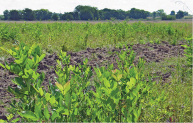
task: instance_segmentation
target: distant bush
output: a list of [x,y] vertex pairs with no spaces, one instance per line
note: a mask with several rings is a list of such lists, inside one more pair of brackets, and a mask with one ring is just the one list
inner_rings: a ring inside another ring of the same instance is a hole
[[0,20],[4,20],[4,15],[0,15]]
[[164,20],[176,20],[176,16],[174,15],[162,15],[161,19]]
[[184,16],[184,19],[192,19],[193,17],[193,16]]

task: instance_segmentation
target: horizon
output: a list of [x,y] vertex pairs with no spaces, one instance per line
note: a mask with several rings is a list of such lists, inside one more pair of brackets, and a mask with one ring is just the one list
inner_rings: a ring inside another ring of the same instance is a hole
[[[1,6],[3,4],[4,6],[0,8],[0,15],[3,15],[3,11],[8,10],[22,10],[26,8],[32,9],[33,10],[48,9],[50,12],[55,13],[60,13],[64,14],[66,12],[73,12],[76,6],[81,5],[86,6],[97,7],[99,11],[100,10],[105,8],[118,10],[119,9],[126,11],[131,10],[131,8],[134,8],[151,12],[156,11],[162,8],[167,15],[173,10],[176,12],[178,12],[180,10],[185,11],[192,15],[193,15],[193,10],[190,10],[190,8],[193,8],[193,1],[191,0],[184,0],[180,1],[172,0],[148,0],[144,1],[140,0],[136,0],[131,2],[129,2],[125,0],[121,0],[117,1],[113,0],[91,0],[93,1],[85,0],[75,0],[71,1],[69,0],[65,0],[65,4],[62,0],[53,1],[55,0],[44,1],[46,0],[41,0],[25,1],[24,3],[24,0],[6,0],[8,1],[4,1],[0,2]],[[99,4],[102,3],[104,4]]]

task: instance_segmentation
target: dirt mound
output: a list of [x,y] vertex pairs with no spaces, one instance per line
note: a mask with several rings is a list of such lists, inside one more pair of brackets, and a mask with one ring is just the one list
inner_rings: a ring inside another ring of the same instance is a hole
[[[184,56],[184,49],[181,45],[186,43],[182,41],[177,45],[171,45],[168,43],[164,41],[163,40],[161,44],[149,44],[151,43],[143,44],[136,44],[132,46],[135,53],[136,53],[136,56],[134,62],[135,66],[137,64],[139,57],[142,57],[147,63],[152,61],[159,62],[163,60],[168,57],[177,57],[179,54],[181,58],[182,57]],[[118,68],[116,61],[116,59],[118,59],[116,52],[120,52],[121,50],[125,50],[125,48],[121,49],[117,48],[109,48],[111,49],[103,48],[98,48],[94,49],[88,48],[86,50],[78,52],[67,52],[67,55],[71,55],[70,65],[76,65],[77,67],[77,63],[81,63],[82,64],[84,59],[87,58],[89,59],[88,65],[92,67],[91,68],[93,71],[93,67],[99,66],[107,66],[108,63],[112,64],[113,62],[114,66],[114,70]],[[4,114],[6,114],[7,113],[5,107],[5,106],[9,105],[8,103],[13,96],[5,91],[9,86],[13,87],[17,87],[16,86],[11,80],[17,76],[5,70],[1,67],[0,68],[0,99],[3,103],[4,104],[0,104],[0,119],[5,119]],[[46,75],[44,82],[43,80],[43,85],[44,87],[48,85],[48,80],[50,80],[53,84],[56,82],[54,78],[56,76],[55,71],[57,63],[56,60],[59,59],[59,58],[55,52],[54,54],[46,55],[46,56],[39,64],[37,72],[39,73],[44,72]],[[171,71],[170,73],[164,73],[166,74],[158,73],[159,76],[162,76],[163,80],[167,78],[171,75]],[[14,58],[10,58],[6,60],[9,64],[10,63],[14,61]],[[92,87],[93,91],[96,88]],[[0,62],[4,64],[3,60]],[[50,66],[54,66],[51,69]],[[129,43],[128,46],[131,46]]]

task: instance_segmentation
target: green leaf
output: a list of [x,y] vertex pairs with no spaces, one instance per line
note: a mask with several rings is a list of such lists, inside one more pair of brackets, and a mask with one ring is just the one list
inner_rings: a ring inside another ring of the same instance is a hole
[[21,76],[23,76],[23,71],[20,71],[18,75]]
[[11,114],[7,117],[8,121],[9,121],[13,118],[13,114]]
[[61,107],[57,109],[56,112],[60,113],[63,109],[64,111],[64,107]]
[[89,109],[87,109],[87,115],[90,115],[91,114],[91,110]]
[[52,96],[49,102],[51,103],[52,106],[56,101],[55,102],[55,98],[56,97]]
[[117,88],[112,91],[111,92],[111,97],[114,97],[116,94],[117,96],[117,94],[119,91],[119,89]]
[[59,89],[62,93],[63,91],[63,86],[57,82],[55,84]]
[[106,88],[103,87],[100,89],[104,90],[105,94],[108,95],[110,94],[110,90]]
[[42,88],[39,88],[39,92],[42,97],[44,93]]
[[27,93],[28,95],[29,88],[27,87],[23,88],[19,91],[22,93],[26,93],[25,94]]
[[23,56],[20,56],[22,57],[18,60],[13,61],[18,64],[21,64],[23,61]]
[[24,114],[21,115],[24,117],[30,119],[34,121],[35,121],[39,120],[36,116],[32,111],[24,111]]
[[33,87],[37,93],[40,93],[33,84],[32,88]]
[[49,120],[50,116],[48,109],[48,107],[45,107],[44,110],[44,115],[47,120]]
[[[14,122],[14,123],[19,121],[20,119],[21,118],[18,118],[14,119],[10,122]],[[1,122],[1,121],[0,120],[0,122]]]
[[78,108],[75,108],[74,113],[74,115],[77,115],[78,113]]
[[35,114],[38,119],[42,118],[41,117],[41,107],[42,105],[39,101],[39,104],[36,104],[35,107]]
[[100,69],[98,68],[94,68],[95,71],[98,77],[102,77],[100,76],[102,75]]
[[5,69],[6,69],[4,65],[0,63],[0,66],[4,68]]
[[120,81],[121,77],[122,79],[122,74],[121,74],[117,76],[117,81]]
[[59,118],[59,114],[58,113],[54,111],[54,112],[51,117],[52,121],[54,121],[58,116]]
[[28,56],[31,56],[31,54],[33,50],[33,49],[37,47],[37,45],[33,44],[30,48],[28,52]]
[[127,82],[127,84],[129,87],[130,90],[136,83],[136,79],[132,77],[130,78],[130,82]]
[[0,122],[3,123],[9,123],[5,120],[0,119]]
[[136,88],[133,90],[133,94],[136,96],[137,96],[139,91],[140,85],[138,84]]
[[7,91],[17,96],[19,95],[9,86],[8,85],[8,90]]
[[110,86],[110,85],[109,81],[105,78],[102,80],[104,80],[104,84],[108,89]]
[[63,95],[67,94],[66,93],[70,88],[70,81],[68,81],[63,87],[64,91],[63,89]]
[[36,65],[37,61],[37,59],[35,55],[32,59],[34,65]]
[[9,64],[5,61],[6,68],[9,70],[10,70],[10,68]]
[[38,62],[42,61],[45,56],[45,54],[43,54],[39,57],[39,61]]
[[26,87],[25,83],[24,83],[22,78],[18,77],[15,77],[13,81],[15,82],[13,83],[15,83],[23,88]]
[[68,117],[69,113],[68,109],[64,109],[64,113],[61,114],[66,115],[67,115]]
[[34,64],[32,60],[30,59],[28,59],[27,62],[30,68],[32,68]]
[[52,94],[46,93],[45,97],[47,102],[48,101],[50,100],[50,95]]
[[39,73],[35,73],[35,71],[33,71],[32,79],[33,77],[35,81],[36,80],[39,78],[39,75],[40,77]]
[[117,77],[113,74],[112,73],[112,77],[117,81]]
[[24,73],[26,74],[21,77],[24,78],[26,79],[29,78],[28,70],[26,69],[24,69]]

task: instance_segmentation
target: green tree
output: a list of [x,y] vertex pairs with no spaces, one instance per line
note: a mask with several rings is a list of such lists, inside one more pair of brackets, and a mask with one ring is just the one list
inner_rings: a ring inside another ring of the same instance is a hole
[[184,14],[184,16],[188,16],[188,12],[185,11]]
[[4,15],[0,15],[0,20],[4,20]]
[[61,20],[61,16],[64,14],[60,13],[58,14],[59,20]]
[[66,14],[66,20],[73,20],[74,18],[72,14]]
[[92,12],[88,10],[83,10],[82,12],[81,10],[81,15],[80,16],[81,20],[90,20],[88,19],[93,20],[94,18],[94,16]]
[[103,20],[104,18],[104,14],[102,10],[99,10],[99,19]]
[[143,10],[135,9],[137,8],[132,8],[130,11],[130,18],[138,19],[143,18],[144,19],[148,17],[149,13],[149,12]]
[[57,21],[59,17],[57,16],[59,15],[55,13],[52,15],[52,19],[56,21]]
[[66,14],[65,13],[61,15],[60,20],[66,20]]
[[73,14],[73,19],[76,20],[80,20],[80,14],[77,12],[73,12],[72,16]]
[[170,14],[171,15],[175,15],[175,11],[173,9]]
[[163,12],[164,14],[164,10],[162,9],[160,9],[156,11],[157,16],[161,16],[162,14]]
[[128,20],[130,17],[130,10],[129,10],[125,12],[125,16]]
[[179,10],[176,15],[176,18],[179,19],[183,18],[184,16],[184,12],[180,10]]
[[156,17],[156,12],[154,10],[153,15],[153,19],[157,18]]
[[161,18],[163,20],[167,20],[167,15],[164,13],[162,13]]
[[80,15],[80,19],[83,20],[89,20],[87,19],[93,20],[94,18],[98,19],[99,17],[99,13],[97,8],[96,7],[86,6],[79,5],[76,7],[75,8],[74,12],[76,12]]
[[66,12],[68,13],[64,13],[61,17],[61,20],[74,20],[74,16],[72,15],[75,13],[71,12]]
[[112,16],[113,18],[114,16],[113,15],[113,11],[111,9],[105,8],[101,11],[103,11],[104,18],[106,21],[106,19],[110,20]]
[[2,13],[4,13],[4,20],[8,20],[9,18],[9,14],[10,14],[8,10],[6,10]]
[[41,10],[36,10],[34,11],[36,16],[36,19],[39,20],[46,20],[51,19],[52,15],[52,11],[51,13],[48,9],[39,9]]
[[23,11],[23,19],[26,20],[30,21],[35,20],[35,14],[31,9],[27,8],[26,7]]
[[123,20],[126,18],[125,15],[126,12],[120,9],[116,11],[120,14],[119,15],[118,19]]
[[20,20],[22,15],[18,13],[20,12],[17,10],[10,10],[10,18],[8,19],[13,20]]

